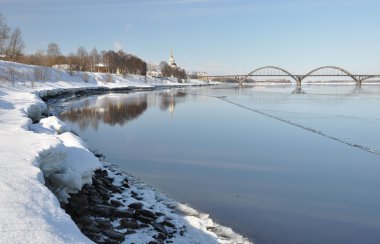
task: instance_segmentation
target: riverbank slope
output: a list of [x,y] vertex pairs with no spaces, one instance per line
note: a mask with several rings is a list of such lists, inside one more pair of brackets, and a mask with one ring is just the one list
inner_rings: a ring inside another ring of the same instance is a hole
[[[209,85],[205,82],[192,80],[187,83],[179,83],[174,79],[160,79],[135,76],[123,77],[116,75],[111,75],[112,81],[108,74],[94,73],[79,73],[72,75],[60,70],[47,68],[49,81],[36,81],[33,77],[35,70],[34,66],[0,61],[0,176],[0,189],[1,193],[0,206],[1,229],[0,242],[5,243],[25,242],[30,243],[88,243],[92,241],[84,236],[70,217],[61,207],[61,203],[68,202],[70,195],[81,190],[84,185],[91,185],[95,170],[104,170],[104,165],[88,150],[86,145],[81,139],[67,130],[62,122],[53,116],[49,116],[46,105],[41,98],[51,98],[67,95],[85,94],[89,92],[102,92],[141,89],[151,89],[167,87],[177,87],[199,85]],[[188,238],[180,237],[184,244],[187,240],[191,243],[208,243],[212,242],[233,243],[241,243],[249,241],[227,229],[222,233],[216,233],[212,229],[219,226],[206,216],[192,211],[187,211],[189,218],[179,215],[175,215],[197,232],[190,231]]]

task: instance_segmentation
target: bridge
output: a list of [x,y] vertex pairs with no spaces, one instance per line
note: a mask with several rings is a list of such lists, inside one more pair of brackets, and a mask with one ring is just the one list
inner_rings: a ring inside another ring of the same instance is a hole
[[294,74],[282,68],[274,66],[266,66],[254,70],[246,75],[217,75],[203,76],[199,78],[208,79],[230,80],[234,80],[240,84],[242,84],[249,79],[251,79],[254,77],[288,77],[295,81],[299,87],[305,79],[311,77],[320,77],[324,78],[329,77],[346,77],[354,81],[357,85],[361,85],[363,81],[375,78],[379,78],[380,80],[380,75],[370,74],[354,74],[342,68],[335,66],[325,66],[314,69],[309,72],[305,74]]

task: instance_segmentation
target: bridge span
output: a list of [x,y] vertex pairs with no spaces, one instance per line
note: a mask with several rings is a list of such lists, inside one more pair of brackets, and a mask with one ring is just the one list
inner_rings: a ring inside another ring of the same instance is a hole
[[215,75],[205,76],[199,77],[205,79],[220,79],[222,80],[231,79],[236,81],[240,84],[242,84],[249,79],[253,77],[288,77],[294,80],[299,87],[305,79],[309,77],[347,77],[353,80],[356,84],[360,85],[363,81],[374,78],[379,78],[380,80],[380,75],[372,74],[354,74],[350,72],[345,69],[335,66],[324,66],[314,69],[310,71],[305,74],[294,74],[282,68],[275,66],[265,66],[256,69],[245,75]]

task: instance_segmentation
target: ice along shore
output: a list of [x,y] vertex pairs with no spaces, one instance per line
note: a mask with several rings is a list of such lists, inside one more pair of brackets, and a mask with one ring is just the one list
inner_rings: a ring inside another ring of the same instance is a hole
[[[4,62],[0,62],[0,76],[5,77],[8,64],[22,75],[12,83],[1,82],[0,91],[0,156],[0,188],[2,196],[0,200],[1,233],[0,238],[1,243],[25,242],[30,243],[88,243],[92,242],[139,243],[250,243],[247,239],[227,228],[214,223],[208,216],[163,195],[109,163],[100,155],[95,156],[81,139],[66,129],[64,124],[54,116],[49,116],[46,104],[41,98],[48,99],[92,93],[100,93],[124,90],[151,89],[197,85],[205,85],[200,81],[192,81],[186,84],[180,84],[173,80],[142,79],[141,77],[114,77],[114,82],[106,83],[102,81],[102,74],[96,73],[89,74],[90,79],[85,82],[81,79],[81,73],[74,77],[69,76],[62,71],[50,69],[52,80],[41,82],[31,81],[27,78],[33,73],[33,66]],[[71,214],[72,218],[64,211],[61,205]]]

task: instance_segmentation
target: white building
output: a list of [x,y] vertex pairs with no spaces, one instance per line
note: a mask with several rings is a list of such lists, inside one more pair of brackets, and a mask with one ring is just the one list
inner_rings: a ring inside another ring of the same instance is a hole
[[147,76],[154,77],[161,77],[162,75],[161,70],[159,66],[160,65],[149,63],[147,66]]
[[176,63],[175,62],[173,55],[172,49],[171,51],[171,55],[169,59],[169,64],[171,68],[178,68]]

